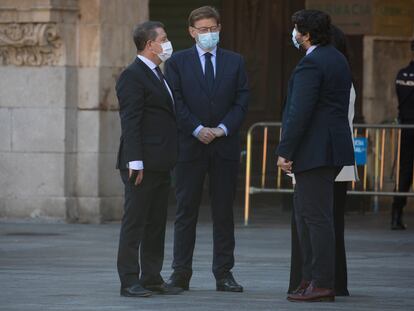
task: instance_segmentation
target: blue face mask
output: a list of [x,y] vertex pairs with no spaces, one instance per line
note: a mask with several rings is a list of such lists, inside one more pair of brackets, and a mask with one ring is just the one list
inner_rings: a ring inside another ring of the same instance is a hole
[[297,31],[295,27],[292,32],[292,41],[294,45],[297,49],[299,49],[301,44],[297,41],[296,37]]
[[202,34],[198,34],[198,43],[201,48],[206,50],[210,50],[214,49],[217,45],[219,41],[219,32],[207,32],[209,33]]

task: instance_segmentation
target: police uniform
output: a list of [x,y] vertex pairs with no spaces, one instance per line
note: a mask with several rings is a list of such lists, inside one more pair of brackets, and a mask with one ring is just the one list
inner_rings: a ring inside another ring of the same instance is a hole
[[[399,119],[401,124],[414,124],[414,60],[406,67],[401,69],[398,74],[396,80],[396,91],[398,99],[398,103]],[[403,192],[408,192],[412,183],[413,177],[414,147],[414,129],[403,129],[401,135],[400,167],[399,178],[399,187],[398,191]],[[392,217],[391,228],[394,230],[404,230],[406,227],[402,220],[403,208],[406,205],[407,199],[406,197],[399,197],[395,196],[393,201],[392,210]],[[411,45],[411,48],[414,53],[414,40]]]

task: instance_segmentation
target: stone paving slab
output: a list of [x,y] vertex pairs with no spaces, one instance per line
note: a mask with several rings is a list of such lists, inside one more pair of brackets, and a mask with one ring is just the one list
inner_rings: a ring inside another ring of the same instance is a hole
[[[414,310],[414,230],[395,232],[388,230],[388,214],[353,214],[346,217],[347,227],[346,240],[348,253],[349,285],[351,297],[339,297],[335,303],[322,303],[304,304],[287,302],[286,294],[289,272],[290,240],[289,213],[276,212],[270,209],[261,209],[252,220],[253,225],[246,227],[238,225],[236,229],[236,266],[234,270],[235,277],[245,288],[245,293],[221,293],[214,290],[214,279],[211,272],[212,236],[211,225],[206,216],[199,225],[194,264],[195,269],[190,291],[178,296],[154,296],[150,298],[124,298],[119,296],[119,285],[116,270],[116,256],[119,228],[119,224],[88,225],[36,222],[24,222],[0,221],[0,311],[10,311],[117,310],[178,310],[182,311],[233,310],[393,310]],[[167,279],[171,271],[172,239],[173,223],[170,219],[167,230],[166,255],[163,276]],[[414,214],[410,214],[406,221],[414,226]],[[241,218],[238,212],[237,223],[241,225]]]

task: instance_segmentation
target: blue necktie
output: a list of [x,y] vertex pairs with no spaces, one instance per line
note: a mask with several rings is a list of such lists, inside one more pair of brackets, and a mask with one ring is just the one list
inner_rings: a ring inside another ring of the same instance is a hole
[[208,52],[204,54],[205,58],[205,73],[204,73],[208,89],[211,95],[213,89],[214,83],[214,72],[213,65],[211,60],[212,54]]

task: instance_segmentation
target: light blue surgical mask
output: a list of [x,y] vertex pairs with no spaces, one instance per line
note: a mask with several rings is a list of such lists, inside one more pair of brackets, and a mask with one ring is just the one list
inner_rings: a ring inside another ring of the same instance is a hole
[[206,50],[210,50],[214,49],[217,45],[219,41],[219,32],[207,32],[209,33],[199,34],[198,35],[198,43],[201,48]]
[[292,32],[292,41],[294,45],[297,49],[299,49],[301,44],[298,42],[296,38],[297,32],[296,28],[294,28]]

